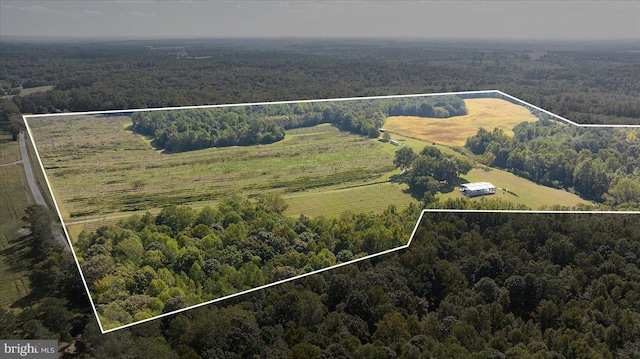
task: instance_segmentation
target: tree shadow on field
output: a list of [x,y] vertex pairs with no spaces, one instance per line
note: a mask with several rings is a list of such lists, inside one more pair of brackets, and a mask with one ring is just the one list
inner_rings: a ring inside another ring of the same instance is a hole
[[[4,262],[9,264],[9,270],[16,272],[24,271],[25,268],[31,268],[32,254],[32,248],[30,245],[31,234],[26,234],[19,237],[8,241],[9,246],[0,251],[0,256],[5,258]],[[30,265],[25,266],[26,262]]]
[[509,194],[519,198],[519,195],[514,192],[513,192],[508,189],[504,188],[500,189],[502,190],[503,194]]
[[159,151],[164,150],[162,153],[168,153],[163,147],[159,146],[154,136],[142,134],[137,132],[133,130],[133,125],[130,125],[122,129],[125,131],[128,131],[141,138],[144,139],[145,143],[149,145],[153,150]]

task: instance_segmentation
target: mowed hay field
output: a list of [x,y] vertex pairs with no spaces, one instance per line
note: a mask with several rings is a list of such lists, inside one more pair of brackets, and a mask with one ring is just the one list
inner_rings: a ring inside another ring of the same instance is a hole
[[338,215],[346,211],[373,213],[380,213],[393,204],[399,208],[404,208],[411,203],[419,204],[420,203],[409,194],[405,192],[408,187],[406,184],[384,182],[363,186],[325,191],[311,191],[299,194],[284,195],[283,197],[289,206],[285,214],[292,216],[303,214],[310,217]]
[[46,171],[66,221],[71,222],[89,218],[100,218],[107,214],[119,215],[125,212],[158,208],[169,205],[212,204],[235,192],[249,197],[268,192],[278,192],[284,195],[322,188],[329,190],[359,186],[383,181],[393,169],[393,156],[384,150],[384,144],[376,140],[343,132],[328,124],[288,131],[285,140],[270,145],[218,148],[171,154],[162,153],[150,147],[146,140],[127,129],[131,123],[129,116],[84,116],[32,118],[29,122]]
[[[592,204],[594,203],[583,199],[576,195],[563,190],[548,187],[540,185],[526,179],[505,171],[493,168],[484,169],[474,168],[466,175],[461,177],[470,182],[489,182],[499,188],[494,195],[476,197],[471,199],[473,201],[478,201],[484,198],[500,198],[516,204],[522,204],[532,209],[550,208],[555,205],[573,207],[579,204]],[[459,198],[464,197],[457,189],[453,192],[441,194],[437,197],[444,201],[448,198]],[[507,188],[509,192],[502,191]]]
[[452,146],[463,146],[467,138],[473,136],[482,127],[490,131],[497,127],[501,129],[508,135],[513,135],[512,128],[519,123],[527,121],[533,122],[538,120],[529,110],[522,106],[514,104],[505,100],[493,98],[464,99],[468,114],[463,116],[457,116],[443,119],[439,118],[429,118],[409,116],[396,116],[388,117],[384,125],[385,129],[390,132],[426,141]]

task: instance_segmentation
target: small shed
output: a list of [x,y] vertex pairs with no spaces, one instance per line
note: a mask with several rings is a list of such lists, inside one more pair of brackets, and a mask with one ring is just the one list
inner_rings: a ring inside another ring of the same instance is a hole
[[495,194],[496,190],[496,186],[488,182],[478,182],[474,183],[461,184],[460,192],[465,195],[469,197],[475,197],[485,195]]
[[399,143],[397,141],[393,140],[390,141],[390,142],[392,145],[399,146]]

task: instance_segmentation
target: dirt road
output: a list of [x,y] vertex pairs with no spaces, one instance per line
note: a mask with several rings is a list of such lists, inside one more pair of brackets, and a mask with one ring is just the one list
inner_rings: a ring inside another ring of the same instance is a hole
[[[37,182],[28,154],[27,149],[26,138],[24,132],[21,132],[19,136],[19,142],[23,166],[25,173],[29,189],[36,204],[42,205],[48,207],[37,184]],[[57,222],[52,224],[52,233],[56,239],[62,244],[65,250],[69,251],[70,249],[67,239],[59,227]]]
[[17,160],[19,161],[16,161],[9,163],[0,164],[0,168],[1,167],[12,165],[16,165],[22,163],[22,160]]

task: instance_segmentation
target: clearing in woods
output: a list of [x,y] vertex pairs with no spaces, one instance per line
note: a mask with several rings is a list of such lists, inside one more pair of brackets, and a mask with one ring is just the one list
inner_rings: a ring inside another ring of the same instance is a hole
[[[580,204],[592,204],[594,203],[581,198],[577,195],[563,190],[539,185],[527,179],[515,175],[506,171],[494,168],[474,168],[468,174],[461,177],[469,182],[489,182],[498,187],[497,193],[487,198],[499,198],[517,204],[521,204],[534,209],[549,208],[553,205],[549,199],[553,198],[555,203],[571,207],[577,206]],[[452,192],[437,195],[437,197],[443,201],[449,198],[461,198],[466,197],[456,189]],[[473,201],[480,201],[487,197],[481,196],[470,199]]]
[[[163,153],[150,146],[149,139],[131,132],[131,117],[125,114],[99,115],[74,115],[30,118],[28,122],[38,146],[41,158],[67,228],[74,238],[83,229],[92,230],[130,215],[150,210],[153,214],[168,205],[189,205],[197,208],[215,204],[233,192],[249,197],[274,192],[281,194],[290,206],[286,213],[292,216],[303,214],[310,216],[338,214],[346,210],[373,212],[381,212],[390,204],[403,206],[416,201],[405,191],[406,186],[389,182],[390,176],[398,173],[392,163],[396,146],[339,130],[330,124],[287,130],[285,140],[267,145],[215,148],[169,154]],[[525,107],[497,98],[464,99],[469,114],[443,119],[401,116],[388,118],[384,126],[402,146],[409,146],[418,152],[425,146],[434,144],[445,153],[464,156],[448,147],[463,145],[467,137],[474,135],[481,126],[491,130],[499,126],[509,135],[513,126],[521,122],[538,120]],[[530,183],[517,183],[517,176],[494,178],[505,171],[494,170],[490,172],[475,170],[478,180],[489,181],[502,188],[527,188],[532,197],[509,197],[513,202],[525,204],[534,209],[554,205],[572,206],[582,201],[578,196]],[[445,198],[458,195],[450,193],[441,196]]]
[[[384,149],[392,145],[342,131],[329,124],[290,130],[284,140],[269,145],[215,148],[171,154],[161,153],[151,147],[145,139],[129,130],[130,116],[81,116],[33,118],[29,120],[47,174],[56,196],[64,220],[69,224],[88,219],[102,220],[107,216],[117,216],[139,210],[151,210],[170,205],[213,205],[230,194],[237,193],[250,197],[275,191],[292,200],[293,207],[308,215],[326,214],[331,210],[304,210],[313,207],[322,198],[337,198],[341,207],[359,210],[359,201],[343,202],[344,195],[320,193],[313,190],[334,191],[389,181],[389,175],[394,173],[393,154]],[[381,200],[376,199],[375,192],[368,191],[367,208],[377,212],[387,207],[386,199],[396,197],[402,205],[412,199],[397,185],[380,192],[386,197]],[[298,196],[307,191],[309,196]]]
[[449,118],[430,118],[410,116],[396,116],[388,117],[384,125],[387,131],[422,140],[450,146],[463,146],[467,138],[475,135],[481,126],[491,132],[496,127],[500,128],[508,135],[513,135],[512,128],[519,123],[527,121],[532,122],[539,120],[527,108],[502,99],[493,98],[464,99],[468,114],[463,116],[457,116]]
[[[397,146],[364,136],[341,131],[333,125],[325,124],[288,130],[284,140],[266,145],[222,147],[167,154],[150,146],[149,139],[132,132],[132,118],[127,114],[70,114],[63,116],[36,116],[28,118],[28,127],[38,147],[40,157],[69,233],[74,236],[83,229],[95,229],[100,225],[113,222],[132,214],[147,211],[154,213],[169,205],[188,205],[196,209],[215,204],[232,194],[253,198],[261,194],[279,193],[289,206],[285,214],[296,217],[303,213],[308,216],[339,215],[348,210],[356,212],[381,212],[391,204],[401,207],[418,202],[406,191],[407,185],[389,181],[400,172],[393,164],[394,152],[403,145],[418,150],[433,144],[445,153],[465,157],[451,147],[461,145],[481,127],[489,129],[500,126],[508,135],[517,123],[538,120],[525,107],[495,98],[465,99],[469,114],[445,119],[389,117],[384,125]],[[578,196],[534,184],[504,171],[474,168],[465,178],[470,181],[490,181],[499,187],[512,189],[511,193],[498,192],[497,196],[537,209],[543,206],[573,206],[582,201]],[[359,260],[403,248],[394,247],[355,260]],[[456,197],[458,192],[442,195]],[[128,325],[153,319],[149,318]],[[262,287],[278,284],[273,282]]]

